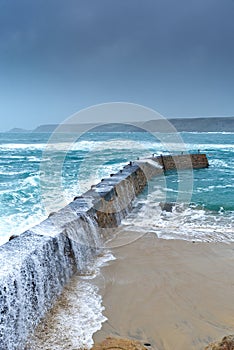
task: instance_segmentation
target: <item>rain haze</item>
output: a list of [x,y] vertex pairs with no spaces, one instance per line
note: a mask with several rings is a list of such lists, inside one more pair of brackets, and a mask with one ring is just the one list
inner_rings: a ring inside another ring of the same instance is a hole
[[[120,101],[141,104],[154,109],[166,117],[223,116],[232,116],[234,112],[234,0],[141,0],[66,0],[43,0],[39,1],[23,0],[0,0],[0,109],[1,123],[0,130],[4,131],[14,127],[32,129],[41,124],[59,123],[79,110],[95,104]],[[104,122],[112,122],[109,115]]]

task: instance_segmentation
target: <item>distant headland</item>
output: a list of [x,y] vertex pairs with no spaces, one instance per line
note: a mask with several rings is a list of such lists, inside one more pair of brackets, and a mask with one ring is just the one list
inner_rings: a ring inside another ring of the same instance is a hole
[[[64,124],[60,125],[59,132],[83,132],[89,130],[92,132],[143,132],[147,130],[154,132],[160,131],[161,132],[167,132],[167,120],[161,119],[156,120],[151,120],[144,122],[127,122],[126,124],[120,123],[101,123],[93,124],[95,123],[79,124]],[[175,128],[179,132],[234,132],[234,117],[202,117],[198,118],[179,118],[167,119]],[[33,130],[27,130],[19,128],[13,128],[7,132],[14,133],[25,133],[29,132],[38,133],[52,133],[60,124],[46,124],[39,126]]]

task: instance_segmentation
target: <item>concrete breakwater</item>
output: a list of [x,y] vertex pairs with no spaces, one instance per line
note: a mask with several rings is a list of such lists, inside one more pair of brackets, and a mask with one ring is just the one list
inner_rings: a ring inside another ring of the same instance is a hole
[[118,226],[123,218],[128,214],[137,195],[142,192],[151,178],[168,170],[181,169],[204,168],[209,165],[205,154],[185,155],[154,157],[129,164],[117,173],[103,180],[81,196],[77,197],[65,207],[49,216],[46,220],[0,247],[1,270],[0,271],[0,349],[16,350],[23,349],[27,338],[45,314],[62,291],[64,286],[74,273],[88,273],[91,265],[97,255],[101,253],[106,239],[110,237],[113,228]]

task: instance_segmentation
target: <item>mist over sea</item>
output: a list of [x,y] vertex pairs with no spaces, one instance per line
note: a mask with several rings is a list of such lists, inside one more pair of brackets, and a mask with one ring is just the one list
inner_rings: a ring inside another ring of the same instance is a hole
[[[151,184],[149,193],[144,193],[138,200],[136,204],[138,214],[134,216],[134,211],[126,221],[133,220],[136,226],[140,225],[142,229],[154,226],[150,218],[154,215],[158,216],[157,228],[155,226],[155,233],[163,237],[205,240],[233,240],[232,226],[234,206],[233,196],[234,154],[233,133],[180,133],[188,152],[206,152],[210,165],[208,169],[197,170],[193,171],[193,190],[190,206],[183,210],[183,203],[177,203],[171,214],[162,215],[159,201],[176,202],[178,195],[178,184],[181,180],[176,173],[168,173],[165,179],[155,178]],[[19,234],[44,219],[47,215],[41,202],[40,175],[40,162],[47,162],[49,167],[52,159],[45,159],[43,152],[48,142],[50,134],[42,133],[1,133],[0,138],[0,244],[5,243],[12,234]],[[89,132],[79,137],[74,144],[69,145],[68,152],[69,135],[58,136],[58,142],[54,145],[53,162],[63,162],[61,177],[65,197],[68,202],[72,201],[75,195],[79,195],[90,188],[94,184],[118,170],[130,161],[155,154],[168,154],[166,147],[154,134],[136,132],[122,133],[93,133]],[[169,134],[165,136],[169,145],[171,136]],[[174,221],[174,233],[171,225]],[[183,226],[187,234],[183,233]],[[187,181],[185,176],[182,181]]]

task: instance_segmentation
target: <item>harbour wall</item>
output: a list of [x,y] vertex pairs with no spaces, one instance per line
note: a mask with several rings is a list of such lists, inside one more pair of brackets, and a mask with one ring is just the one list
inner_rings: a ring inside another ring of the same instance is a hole
[[113,233],[114,228],[118,226],[123,218],[131,211],[133,202],[137,195],[141,193],[147,185],[148,181],[154,176],[160,175],[169,170],[200,168],[208,168],[208,161],[205,154],[196,154],[153,157],[135,162],[131,162],[117,173],[101,181],[81,196],[75,197],[73,201],[56,213],[51,213],[47,219],[0,247],[0,259],[1,263],[0,276],[0,349],[9,350],[24,349],[26,340],[33,331],[41,319],[51,307],[71,277],[76,273],[88,273],[96,256],[102,252],[105,242]]

